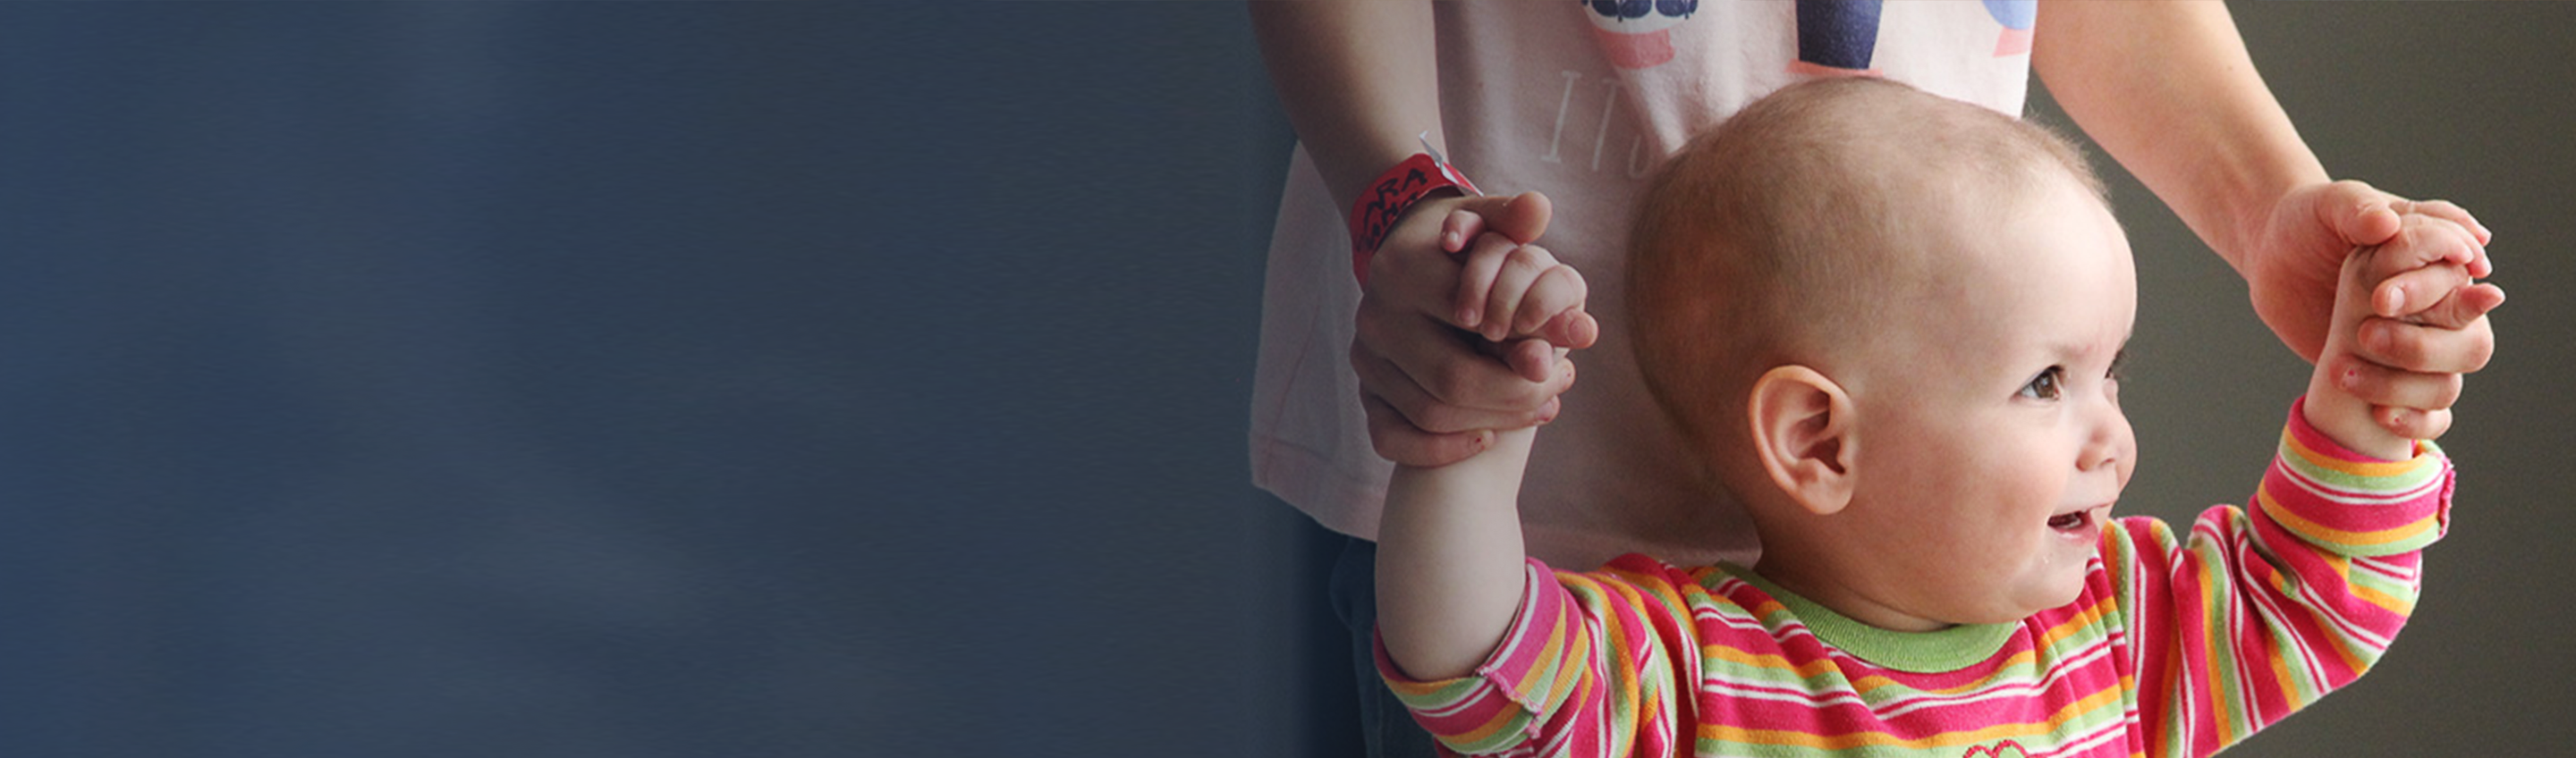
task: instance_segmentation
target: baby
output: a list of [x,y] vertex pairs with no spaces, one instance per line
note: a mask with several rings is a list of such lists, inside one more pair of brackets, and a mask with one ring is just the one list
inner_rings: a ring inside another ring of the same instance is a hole
[[[1558,573],[1523,554],[1513,503],[1534,430],[1502,431],[1490,450],[1449,468],[1396,470],[1378,552],[1380,671],[1425,727],[1458,753],[1521,755],[2208,755],[2362,674],[2401,628],[2417,597],[2419,552],[2446,527],[2453,472],[2438,448],[2388,428],[2444,429],[2447,415],[2401,421],[2340,389],[2358,324],[2377,314],[2469,324],[2502,301],[2502,291],[2467,277],[2468,231],[2421,218],[2418,233],[2459,237],[2414,261],[2365,249],[2345,262],[2331,334],[2305,397],[2292,405],[2277,457],[2247,507],[2213,507],[2181,533],[2154,519],[2109,516],[2135,465],[2136,445],[2118,403],[2117,367],[2137,306],[2130,250],[2081,154],[2053,134],[1993,112],[1869,78],[1798,84],[1759,101],[1680,150],[1652,183],[1637,219],[1628,289],[1638,364],[1661,407],[1717,482],[1746,505],[1765,548],[1756,565],[1679,568],[1630,554],[1593,573]],[[1487,240],[1471,253],[1464,296],[1524,335],[1581,313],[1581,278],[1534,248]]]

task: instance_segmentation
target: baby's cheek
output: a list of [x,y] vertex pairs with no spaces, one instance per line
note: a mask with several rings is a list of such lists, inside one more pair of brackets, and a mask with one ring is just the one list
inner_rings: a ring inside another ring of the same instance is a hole
[[2115,464],[2118,484],[2123,488],[2128,484],[2137,464],[2139,451],[2133,427],[2123,412],[2116,406],[2116,389],[2114,389],[2113,429]]

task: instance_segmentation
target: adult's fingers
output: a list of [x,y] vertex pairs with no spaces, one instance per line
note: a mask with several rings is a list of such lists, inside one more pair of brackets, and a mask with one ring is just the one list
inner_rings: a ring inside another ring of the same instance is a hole
[[1447,434],[1430,433],[1413,426],[1386,403],[1375,397],[1363,395],[1362,400],[1373,448],[1379,456],[1402,465],[1418,467],[1439,467],[1462,461],[1489,447],[1493,439],[1493,431],[1479,430]]
[[1350,355],[1351,365],[1362,381],[1362,394],[1386,405],[1410,426],[1429,434],[1448,434],[1484,429],[1520,428],[1538,422],[1553,413],[1553,407],[1545,402],[1532,409],[1483,409],[1447,403],[1432,395],[1391,362],[1355,344]]
[[[1427,396],[1427,402],[1389,397],[1404,403],[1398,407],[1410,416],[1432,403],[1484,410],[1523,413],[1535,411],[1564,389],[1560,382],[1533,382],[1514,373],[1500,358],[1478,352],[1471,343],[1477,339],[1418,314],[1385,314],[1363,306],[1354,322],[1358,332],[1352,348],[1354,353],[1365,352],[1386,359]],[[1363,374],[1363,389],[1375,392],[1379,383]]]
[[1464,251],[1477,238],[1489,232],[1502,235],[1520,243],[1534,242],[1543,235],[1552,218],[1552,203],[1542,194],[1534,191],[1510,196],[1483,196],[1467,198],[1447,212],[1442,222],[1439,240],[1442,250],[1453,254]]
[[2483,369],[2492,357],[2494,346],[2493,330],[2484,319],[2474,319],[2460,326],[2422,324],[2390,319],[2371,318],[2359,325],[2355,354],[2366,361],[2399,370],[2421,373],[2472,373]]
[[2351,246],[2368,246],[2381,244],[2398,232],[2402,214],[2393,206],[2400,198],[2378,190],[2365,183],[2353,180],[2340,180],[2324,185],[2310,207],[2322,225],[2333,230]]
[[[1532,191],[1508,196],[1492,195],[1467,198],[1458,208],[1479,217],[1484,227],[1478,233],[1489,231],[1501,234],[1523,244],[1537,241],[1544,233],[1552,219],[1552,202],[1542,193]],[[1461,236],[1461,242],[1475,239],[1476,233]],[[1461,248],[1450,248],[1453,252]]]
[[1425,244],[1420,240],[1391,236],[1388,242],[1369,262],[1369,274],[1362,282],[1362,309],[1435,313],[1448,318],[1444,303],[1453,297],[1457,264],[1450,256],[1435,249],[1420,249],[1412,246]]

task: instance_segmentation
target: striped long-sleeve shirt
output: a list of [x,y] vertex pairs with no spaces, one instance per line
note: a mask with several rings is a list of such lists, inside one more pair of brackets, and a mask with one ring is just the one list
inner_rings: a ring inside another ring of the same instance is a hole
[[1909,634],[1871,628],[1784,591],[1737,567],[1682,569],[1631,554],[1591,573],[1552,572],[1533,559],[1521,611],[1497,651],[1471,675],[1446,681],[1410,681],[1379,651],[1379,669],[1419,721],[1450,749],[1470,755],[1697,756],[1912,755],[1985,758],[2057,756],[2201,756],[2216,752],[2361,675],[2388,646],[2417,600],[2420,550],[2446,528],[2453,475],[2437,447],[2421,442],[2412,461],[2377,461],[2343,449],[2307,425],[2294,409],[2277,456],[2248,508],[2212,507],[2182,536],[2154,518],[2119,518],[2106,531],[2077,601],[2018,622]]

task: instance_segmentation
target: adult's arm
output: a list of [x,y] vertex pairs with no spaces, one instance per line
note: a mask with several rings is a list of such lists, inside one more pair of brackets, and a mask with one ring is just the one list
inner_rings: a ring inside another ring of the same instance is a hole
[[1252,24],[1274,87],[1293,128],[1341,209],[1349,209],[1360,192],[1381,172],[1419,151],[1416,136],[1427,129],[1434,144],[1443,147],[1434,53],[1435,34],[1429,1],[1316,0],[1303,2],[1251,2]]
[[2167,204],[2205,243],[2242,272],[2254,243],[2249,232],[2262,226],[2275,201],[2299,187],[2329,183],[2330,176],[2299,135],[2257,72],[2225,6],[2217,2],[2134,2],[2088,0],[2048,4],[2040,12],[2032,64],[2052,96],[2085,132]]
[[[1437,466],[1461,460],[1493,443],[1489,430],[1520,428],[1554,416],[1556,396],[1572,384],[1572,371],[1548,366],[1544,344],[1516,345],[1526,376],[1504,361],[1479,352],[1450,330],[1463,320],[1458,311],[1459,263],[1450,256],[1488,229],[1525,244],[1543,234],[1551,213],[1543,197],[1524,195],[1429,199],[1409,209],[1379,249],[1363,291],[1350,358],[1360,380],[1372,440],[1381,455],[1411,466]],[[1440,113],[1432,8],[1428,0],[1312,0],[1251,3],[1253,27],[1283,110],[1343,213],[1379,174],[1420,150],[1419,134],[1446,152]],[[1589,343],[1559,338],[1571,347]]]
[[[2492,237],[2468,212],[2444,201],[2411,201],[2354,181],[2334,181],[2298,133],[2255,69],[2225,5],[2217,2],[2058,1],[2041,7],[2032,64],[2051,94],[2085,132],[2169,206],[2199,237],[2246,279],[2255,311],[2292,350],[2314,362],[2323,348],[2341,262],[2355,247],[2451,245],[2435,257],[2462,262],[2478,277],[2489,272],[2483,245]],[[2409,411],[2393,416],[2392,430],[2404,435],[2430,411],[2405,405],[2403,399],[2441,395],[2428,389],[2482,368],[2493,347],[2490,333],[2418,314],[2383,310],[2365,326],[2354,366],[2361,383],[2353,390],[2373,403]],[[2447,288],[2442,266],[2384,282],[2373,303],[2414,301],[2387,290]],[[2417,236],[2404,214],[2424,214],[2456,223],[2473,232],[2465,245],[2454,235]]]

